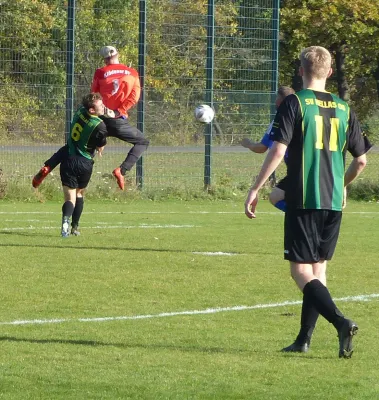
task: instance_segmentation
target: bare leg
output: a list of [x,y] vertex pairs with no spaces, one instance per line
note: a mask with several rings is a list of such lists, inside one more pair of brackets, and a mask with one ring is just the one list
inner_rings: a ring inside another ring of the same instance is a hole
[[273,205],[280,210],[285,212],[286,210],[286,204],[284,199],[285,197],[285,191],[281,189],[278,187],[274,187],[269,196],[269,200],[271,203]]

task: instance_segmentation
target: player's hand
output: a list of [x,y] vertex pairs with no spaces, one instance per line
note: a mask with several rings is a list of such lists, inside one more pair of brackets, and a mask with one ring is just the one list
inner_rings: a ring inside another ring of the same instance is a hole
[[102,157],[102,153],[104,149],[105,146],[101,146],[103,147],[98,147],[96,148],[98,156],[101,157]]
[[347,189],[345,185],[343,195],[343,201],[342,208],[344,209],[346,207],[347,203]]
[[250,189],[247,198],[245,202],[245,215],[250,219],[256,218],[255,212],[258,200],[258,191],[253,189]]
[[104,107],[104,116],[108,118],[115,118],[115,116],[116,116],[114,111],[106,107]]
[[249,148],[252,143],[253,143],[250,139],[246,138],[243,138],[240,144],[244,147],[247,148]]

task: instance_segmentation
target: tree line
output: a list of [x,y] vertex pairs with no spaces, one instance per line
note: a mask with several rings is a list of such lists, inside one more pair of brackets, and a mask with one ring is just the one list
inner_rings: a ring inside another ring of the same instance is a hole
[[[16,140],[23,135],[36,142],[56,141],[64,131],[64,114],[66,87],[67,0],[2,0],[0,4],[0,44],[2,51],[0,62],[0,98],[3,106],[0,111],[0,141]],[[298,57],[301,49],[310,45],[322,45],[330,50],[334,59],[334,70],[329,89],[351,103],[371,136],[375,136],[379,126],[379,6],[370,0],[281,0],[280,5],[279,46],[279,84],[291,85],[295,90],[301,89],[301,81],[297,73],[299,65]],[[205,98],[205,57],[207,49],[207,0],[182,1],[166,0],[149,0],[147,4],[147,28],[145,89],[146,99],[146,129],[154,135],[157,143],[185,144],[201,141],[203,132],[193,120],[191,109]],[[224,143],[231,143],[240,134],[254,133],[260,135],[270,112],[268,105],[272,99],[269,94],[272,89],[272,0],[216,0],[214,87],[214,94],[218,109],[216,133]],[[138,58],[139,2],[135,0],[77,0],[75,28],[75,90],[77,101],[88,89],[95,69],[103,64],[97,51],[103,44],[113,44],[119,49],[122,62],[137,68]]]

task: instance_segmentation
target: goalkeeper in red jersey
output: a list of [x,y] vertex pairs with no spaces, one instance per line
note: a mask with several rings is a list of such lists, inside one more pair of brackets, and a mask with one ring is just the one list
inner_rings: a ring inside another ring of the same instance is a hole
[[[120,63],[118,52],[114,46],[106,46],[100,49],[100,54],[104,60],[105,66],[100,68],[95,71],[90,91],[94,93],[98,92],[102,96],[106,111],[105,115],[103,119],[106,125],[108,133],[106,137],[115,137],[133,145],[125,159],[118,168],[114,169],[113,173],[121,190],[124,190],[125,181],[124,177],[127,171],[131,170],[148,146],[150,141],[145,138],[142,132],[129,124],[128,116],[128,112],[132,107],[136,105],[139,99],[141,90],[138,72],[132,68]],[[40,171],[34,177],[32,183],[33,187],[38,187],[49,173],[61,162],[67,157],[67,148],[64,146],[48,160],[44,164]]]

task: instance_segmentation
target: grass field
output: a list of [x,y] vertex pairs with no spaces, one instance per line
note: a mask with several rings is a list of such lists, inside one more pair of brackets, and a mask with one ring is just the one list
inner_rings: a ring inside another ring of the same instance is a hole
[[338,359],[338,340],[334,328],[320,318],[310,350],[307,354],[283,354],[278,351],[293,341],[299,327],[301,294],[291,280],[287,263],[282,258],[282,231],[283,215],[262,200],[258,207],[258,219],[251,221],[243,215],[243,202],[173,202],[132,201],[118,204],[87,201],[81,224],[82,236],[65,239],[60,238],[60,203],[16,203],[3,201],[0,213],[1,257],[0,358],[0,399],[259,399],[266,400],[309,399],[377,399],[379,391],[379,374],[375,354],[379,351],[378,310],[379,293],[377,248],[379,228],[379,204],[349,202],[345,213],[336,254],[329,266],[328,287],[342,311],[359,324],[353,359]]

